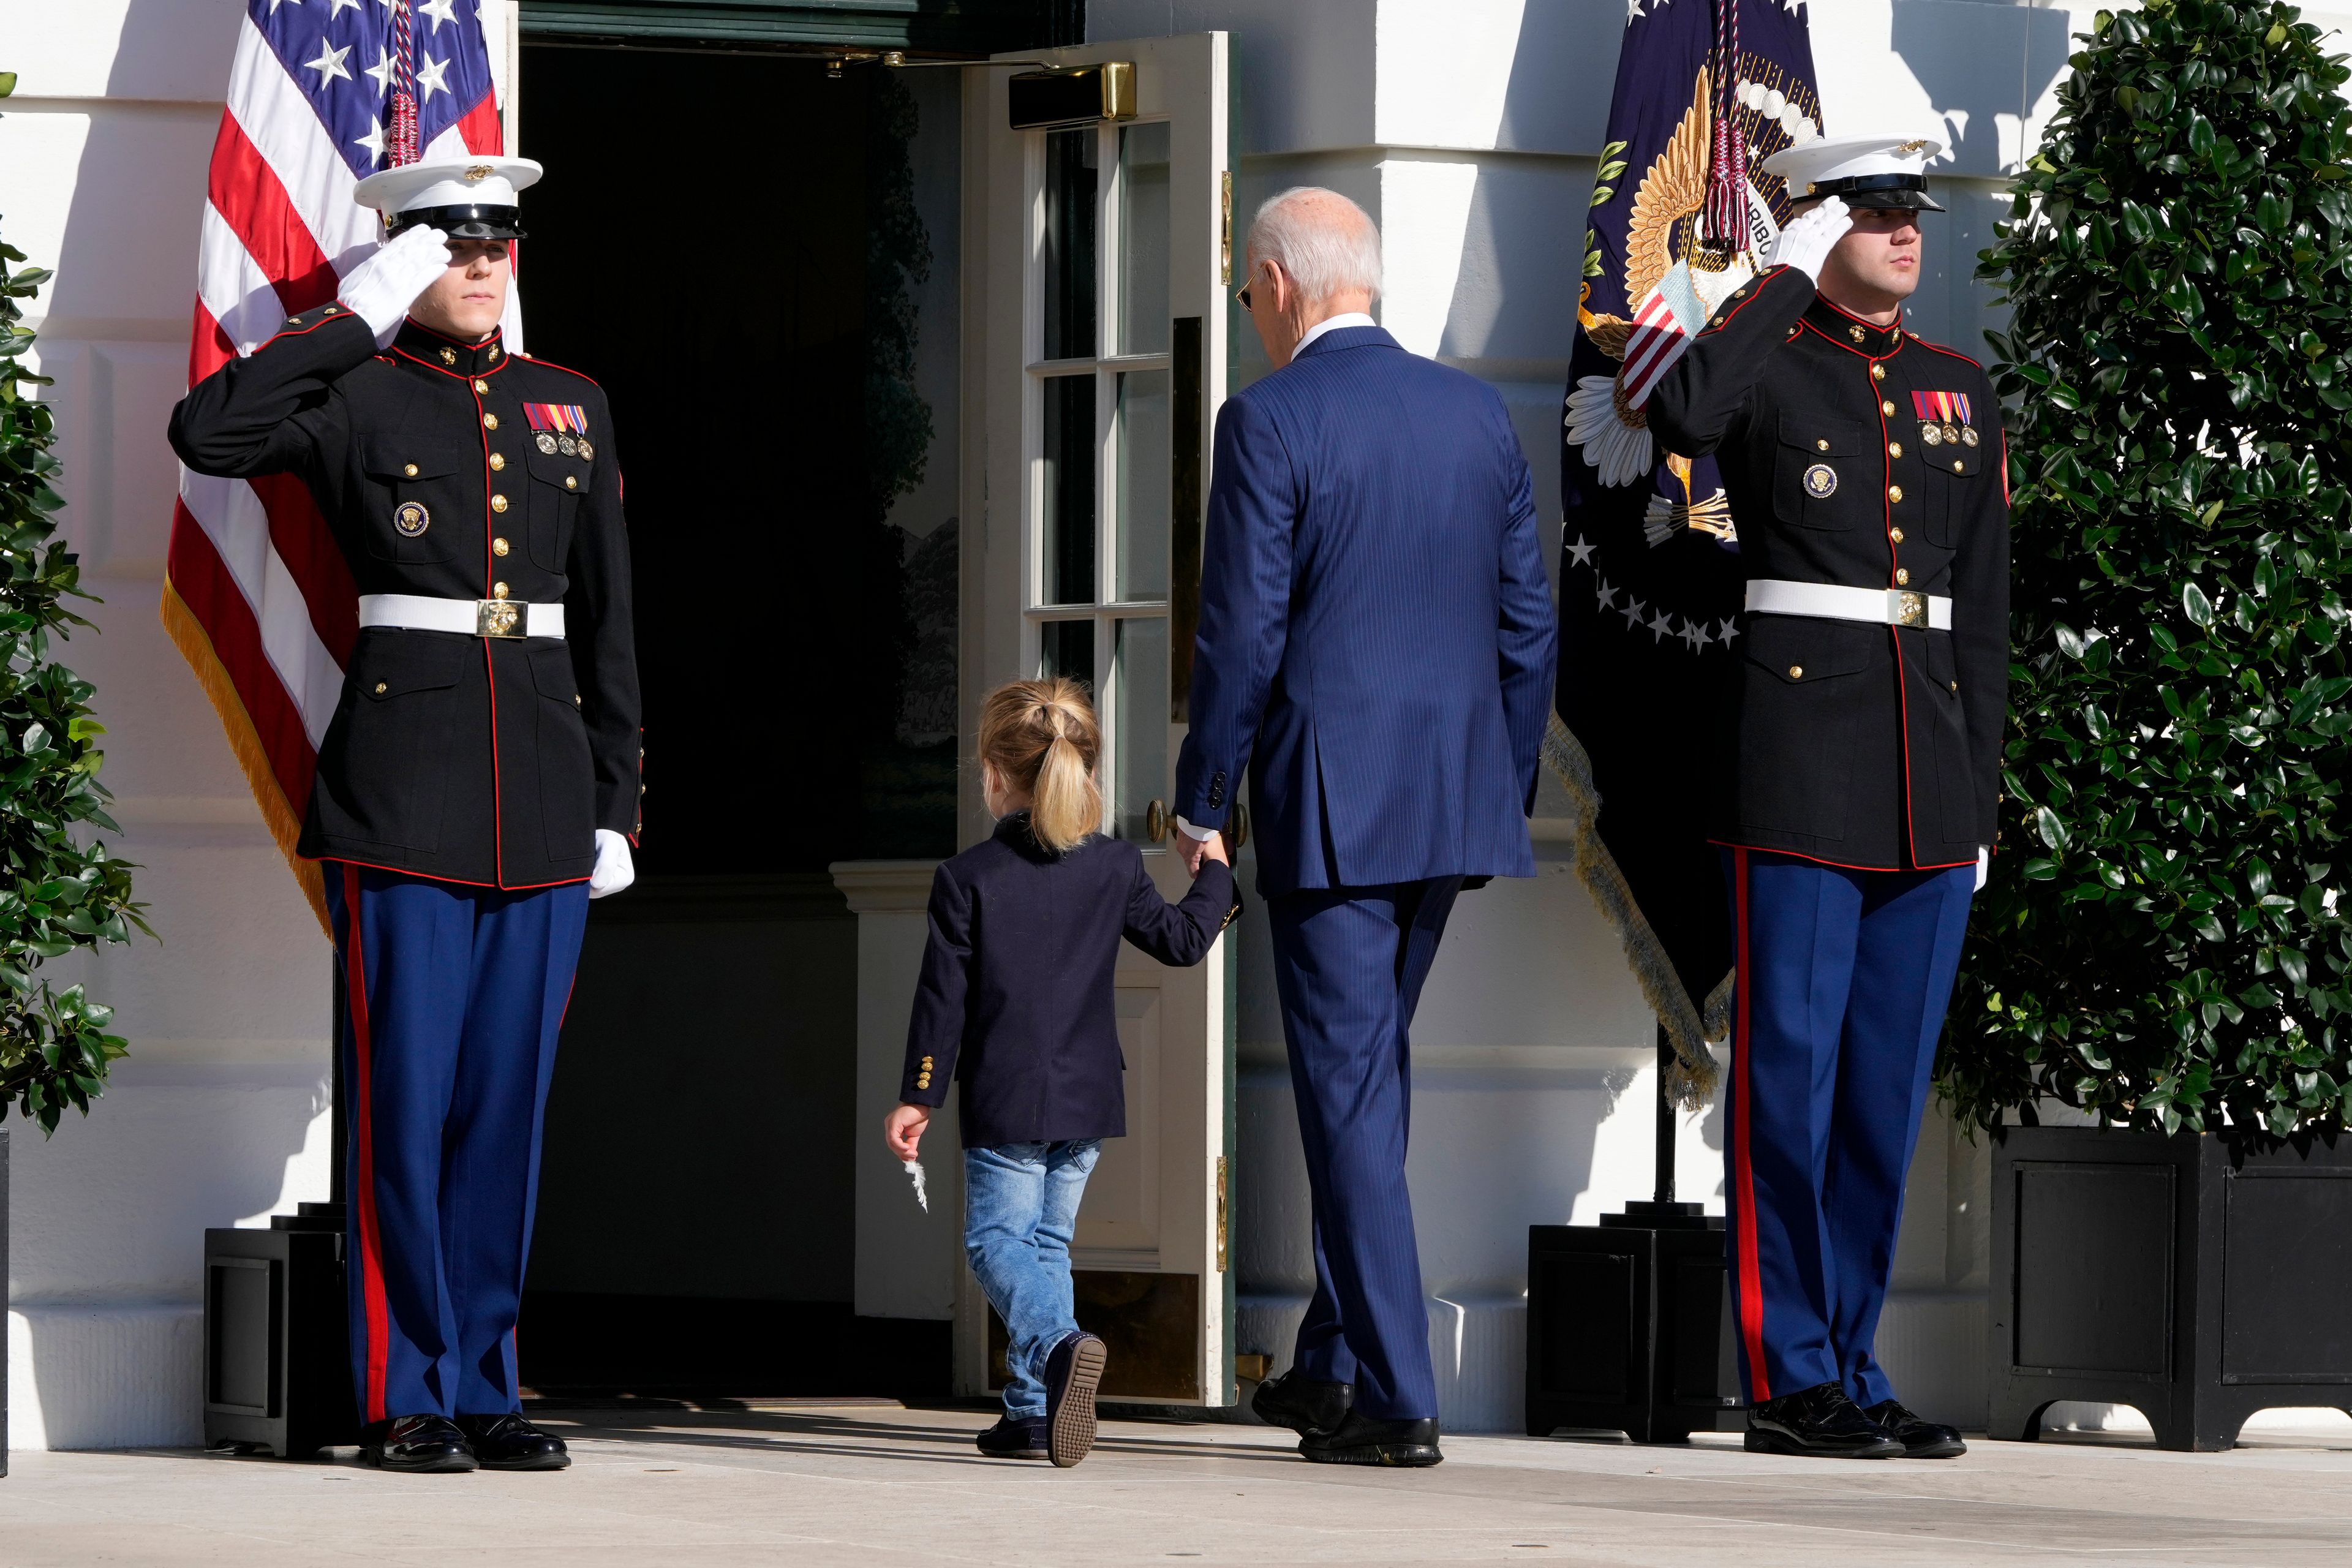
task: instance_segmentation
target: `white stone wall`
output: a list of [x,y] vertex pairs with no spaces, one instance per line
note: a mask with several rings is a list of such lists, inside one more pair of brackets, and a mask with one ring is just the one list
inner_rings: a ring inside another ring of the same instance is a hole
[[[1237,242],[1256,203],[1291,184],[1324,184],[1357,198],[1384,227],[1388,289],[1377,313],[1407,348],[1466,368],[1496,384],[1515,415],[1550,528],[1558,529],[1558,417],[1575,321],[1577,260],[1626,16],[1623,0],[1089,0],[1093,39],[1223,28],[1234,36]],[[1544,873],[1533,882],[1500,882],[1461,901],[1423,1001],[1414,1037],[1413,1186],[1444,1421],[1454,1430],[1516,1430],[1521,1426],[1527,1225],[1585,1222],[1651,1190],[1654,1080],[1651,1019],[1566,856],[1562,823],[1538,822]],[[1929,270],[1912,309],[1917,331],[1979,357],[1995,309],[1969,273],[2005,205],[2000,178],[2038,132],[2081,13],[1978,0],[1819,0],[1808,13],[1828,134],[1895,131],[1940,135],[1956,148],[1937,179],[1949,215],[1928,226]],[[1931,1117],[1911,1178],[1909,1206],[1880,1347],[1919,1409],[1957,1420],[1981,1418],[1986,1200],[1984,1155]],[[1272,1352],[1282,1366],[1310,1283],[1307,1194],[1262,922],[1244,929],[1239,1193],[1240,1349]],[[1719,1117],[1689,1118],[1678,1152],[1678,1194],[1722,1209]],[[1247,328],[1234,332],[1239,378],[1265,374]],[[1546,816],[1563,804],[1547,784]]]

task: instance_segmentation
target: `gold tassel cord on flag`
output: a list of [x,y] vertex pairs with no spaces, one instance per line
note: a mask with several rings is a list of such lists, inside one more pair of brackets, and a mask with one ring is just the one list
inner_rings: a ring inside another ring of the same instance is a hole
[[1645,539],[1653,548],[1663,544],[1678,530],[1686,527],[1706,532],[1724,542],[1736,542],[1738,537],[1725,490],[1718,489],[1706,500],[1688,505],[1675,503],[1663,495],[1652,496],[1643,522]]
[[1623,943],[1628,962],[1645,1000],[1665,1031],[1676,1060],[1663,1089],[1673,1103],[1688,1111],[1705,1108],[1713,1099],[1719,1084],[1719,1067],[1706,1043],[1727,1035],[1732,983],[1729,973],[1711,990],[1701,1012],[1694,1010],[1659,939],[1643,916],[1622,875],[1599,837],[1597,824],[1601,802],[1584,747],[1555,714],[1550,717],[1542,749],[1544,759],[1569,795],[1573,808],[1575,866],[1581,882]]
[[296,854],[301,824],[286,800],[255,725],[203,625],[177,593],[167,574],[162,597],[161,618],[168,635],[184,656],[215,709],[263,817],[290,867],[322,931],[332,941],[332,929],[324,900],[322,877],[319,864]]

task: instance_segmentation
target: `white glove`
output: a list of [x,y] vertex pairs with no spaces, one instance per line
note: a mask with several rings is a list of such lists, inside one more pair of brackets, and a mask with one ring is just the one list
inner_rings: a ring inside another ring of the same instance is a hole
[[1989,847],[1980,846],[1977,864],[1973,891],[1981,891],[1987,883],[1989,876],[1989,863],[1990,852]]
[[1848,207],[1841,198],[1833,195],[1780,230],[1766,258],[1766,268],[1786,265],[1802,271],[1816,282],[1828,254],[1853,226]]
[[389,345],[413,302],[444,273],[451,261],[445,232],[426,226],[408,227],[368,257],[341,279],[338,298],[344,306],[368,322],[380,347]]
[[616,831],[600,828],[595,830],[596,859],[589,882],[591,900],[598,899],[625,890],[633,884],[635,875],[631,848],[625,837]]

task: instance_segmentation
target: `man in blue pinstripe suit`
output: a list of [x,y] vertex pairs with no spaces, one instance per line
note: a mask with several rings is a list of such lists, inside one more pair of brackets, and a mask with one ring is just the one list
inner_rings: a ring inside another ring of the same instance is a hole
[[1245,304],[1276,371],[1224,403],[1217,423],[1188,733],[1178,766],[1177,804],[1189,858],[1226,822],[1245,771],[1313,1206],[1317,1284],[1288,1372],[1258,1390],[1257,1413],[1302,1432],[1301,1454],[1320,1462],[1428,1466],[1439,1462],[1434,1379],[1405,1171],[1410,1099],[1408,1026],[1455,896],[1466,882],[1536,873],[1527,826],[1552,685],[1557,632],[1526,462],[1499,396],[1484,382],[1405,352],[1367,313],[1381,284],[1380,235],[1363,211],[1333,192],[1286,191],[1261,208],[1249,237]]

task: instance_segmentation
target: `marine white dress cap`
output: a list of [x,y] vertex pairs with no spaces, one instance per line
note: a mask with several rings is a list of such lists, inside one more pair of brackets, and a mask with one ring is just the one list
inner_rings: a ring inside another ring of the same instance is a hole
[[1927,195],[1925,163],[1941,153],[1944,145],[1934,138],[1862,137],[1806,142],[1785,149],[1760,162],[1761,172],[1785,178],[1790,200],[1797,201],[1836,195],[1856,208],[1910,208],[1931,211],[1946,210]]
[[459,238],[520,238],[518,193],[541,179],[543,166],[534,160],[490,155],[469,155],[432,160],[380,170],[358,182],[353,192],[357,203],[383,212],[387,235],[419,222]]

